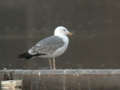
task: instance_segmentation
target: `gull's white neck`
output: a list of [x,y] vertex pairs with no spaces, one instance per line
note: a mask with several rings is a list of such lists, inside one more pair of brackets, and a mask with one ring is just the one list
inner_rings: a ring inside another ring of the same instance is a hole
[[64,41],[66,47],[67,47],[69,43],[69,39],[68,36],[67,36],[63,34],[54,34],[54,36],[58,36],[60,38]]

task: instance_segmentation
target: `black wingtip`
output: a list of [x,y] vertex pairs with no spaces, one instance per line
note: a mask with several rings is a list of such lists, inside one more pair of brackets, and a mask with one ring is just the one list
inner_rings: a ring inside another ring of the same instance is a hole
[[21,59],[23,58],[28,59],[32,58],[32,54],[31,56],[28,52],[26,52],[21,54],[17,57]]

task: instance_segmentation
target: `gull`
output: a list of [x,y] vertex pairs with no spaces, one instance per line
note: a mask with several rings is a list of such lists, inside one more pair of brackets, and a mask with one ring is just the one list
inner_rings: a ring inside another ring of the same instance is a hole
[[47,37],[41,40],[37,43],[31,48],[25,52],[19,55],[19,58],[22,58],[29,59],[33,57],[48,58],[50,67],[50,69],[56,69],[55,58],[62,55],[67,49],[68,47],[69,41],[69,37],[67,37],[72,35],[72,34],[66,27],[62,26],[57,26],[59,27],[56,27],[54,31],[54,35]]

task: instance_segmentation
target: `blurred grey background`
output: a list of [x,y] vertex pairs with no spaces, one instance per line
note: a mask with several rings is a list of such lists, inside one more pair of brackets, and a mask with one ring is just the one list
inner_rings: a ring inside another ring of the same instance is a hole
[[44,59],[36,58],[34,58],[28,61],[26,60],[21,60],[17,58],[19,54],[20,54],[28,49],[38,41],[43,38],[52,35],[54,30],[56,26],[62,25],[66,27],[75,34],[70,39],[70,44],[69,48],[65,54],[58,58],[57,57],[56,65],[57,63],[57,68],[61,69],[62,68],[96,68],[120,68],[120,12],[120,1],[118,0],[0,0],[0,67],[1,69],[6,67],[7,68],[13,69],[17,68],[18,69],[45,69],[49,68],[48,65],[48,60]]

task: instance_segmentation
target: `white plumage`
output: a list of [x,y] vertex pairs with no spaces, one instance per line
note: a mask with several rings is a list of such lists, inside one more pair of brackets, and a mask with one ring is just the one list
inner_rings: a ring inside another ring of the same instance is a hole
[[[68,29],[63,26],[59,26],[55,29],[54,34],[54,35],[41,40],[31,48],[25,53],[20,55],[20,58],[24,58],[23,57],[28,59],[34,56],[37,56],[43,58],[49,58],[50,69],[51,68],[55,69],[56,68],[55,65],[55,58],[63,54],[66,50],[68,46],[69,42],[69,40],[68,35],[72,35],[73,34],[69,32]],[[52,57],[52,61],[51,59]]]

